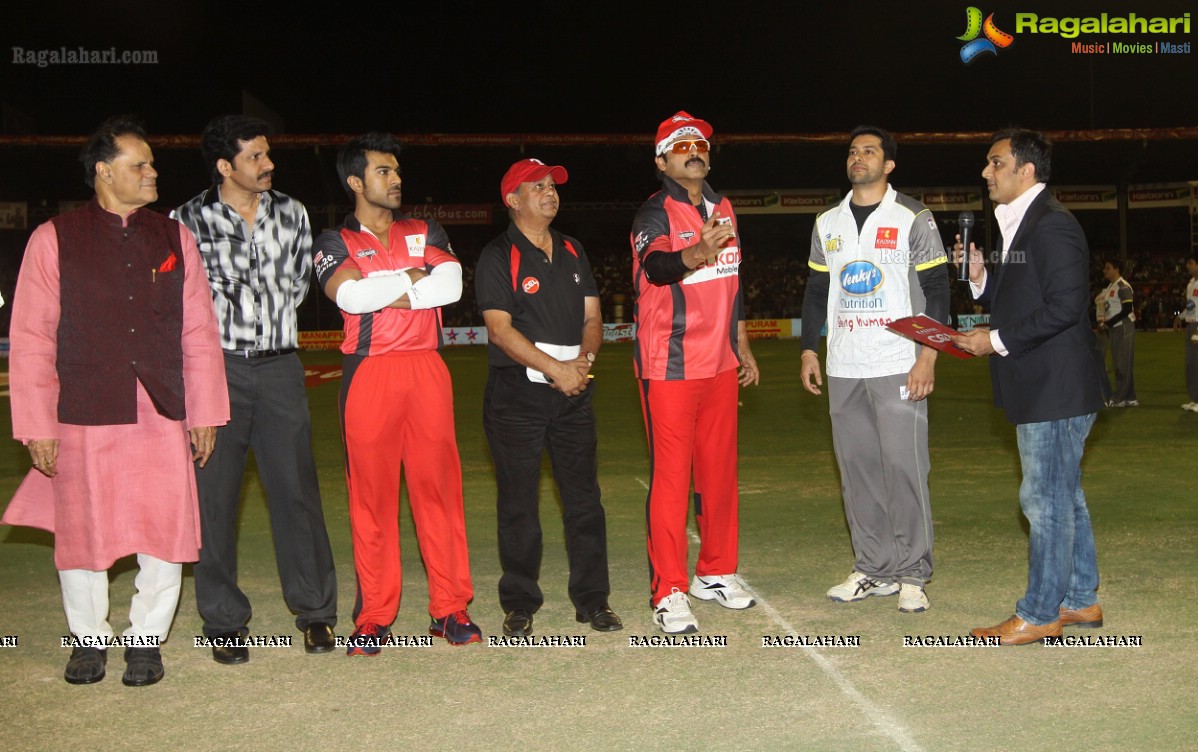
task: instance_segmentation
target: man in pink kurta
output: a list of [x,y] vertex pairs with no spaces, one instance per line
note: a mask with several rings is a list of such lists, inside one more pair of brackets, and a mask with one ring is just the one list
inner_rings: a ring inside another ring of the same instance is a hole
[[[193,461],[206,462],[215,442],[215,427],[228,422],[229,410],[221,350],[207,283],[194,238],[184,226],[142,207],[158,198],[153,158],[140,125],[115,117],[101,125],[81,155],[86,178],[97,190],[93,201],[36,228],[27,246],[14,298],[11,326],[10,385],[14,437],[28,446],[34,464],[0,521],[44,529],[55,533],[55,559],[74,648],[64,676],[72,684],[94,683],[104,677],[108,645],[126,645],[126,686],[155,684],[164,675],[158,645],[166,637],[178,602],[182,563],[198,559],[200,530]],[[108,621],[107,569],[118,559],[136,553],[139,566],[128,629],[117,639]]]

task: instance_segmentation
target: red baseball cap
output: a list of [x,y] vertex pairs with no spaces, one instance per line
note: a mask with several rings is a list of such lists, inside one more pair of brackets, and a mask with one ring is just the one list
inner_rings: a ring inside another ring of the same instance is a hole
[[713,128],[708,122],[694,117],[684,111],[680,111],[659,125],[656,136],[656,155],[660,156],[671,142],[681,137],[692,137],[708,139],[713,132]]
[[547,165],[537,159],[529,159],[519,160],[511,166],[501,180],[501,201],[506,204],[506,195],[516,193],[521,183],[537,181],[547,175],[551,175],[557,185],[564,184],[568,181],[568,173],[563,166]]

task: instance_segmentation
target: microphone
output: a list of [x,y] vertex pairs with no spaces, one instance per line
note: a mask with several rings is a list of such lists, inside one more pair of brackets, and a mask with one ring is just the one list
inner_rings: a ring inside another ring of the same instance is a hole
[[958,217],[959,232],[961,243],[964,249],[963,253],[962,262],[959,268],[958,279],[961,281],[969,281],[970,245],[972,232],[975,222],[974,213],[969,210],[961,211]]

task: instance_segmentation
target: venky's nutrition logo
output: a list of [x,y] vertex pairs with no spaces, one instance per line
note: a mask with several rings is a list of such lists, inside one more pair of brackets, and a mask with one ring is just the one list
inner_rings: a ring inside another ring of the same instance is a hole
[[999,29],[993,21],[994,14],[987,15],[983,21],[983,12],[978,7],[970,6],[966,10],[966,18],[967,24],[965,33],[956,38],[966,43],[960,50],[961,61],[965,64],[969,64],[980,55],[987,53],[997,56],[997,48],[1007,48],[1015,41],[1013,36]]
[[866,260],[856,260],[844,265],[840,275],[841,286],[845,293],[856,296],[870,295],[881,287],[884,276],[881,270],[871,262]]

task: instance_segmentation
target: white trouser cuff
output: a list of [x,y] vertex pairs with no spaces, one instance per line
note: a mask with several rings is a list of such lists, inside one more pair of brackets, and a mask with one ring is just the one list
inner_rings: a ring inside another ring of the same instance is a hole
[[[122,633],[127,637],[156,637],[160,642],[166,639],[177,608],[181,587],[182,564],[162,561],[147,554],[137,554],[139,569],[134,582],[137,591],[132,599],[129,614],[131,625]],[[69,632],[82,639],[110,642],[114,634],[108,619],[109,611],[108,572],[76,569],[58,571]]]

